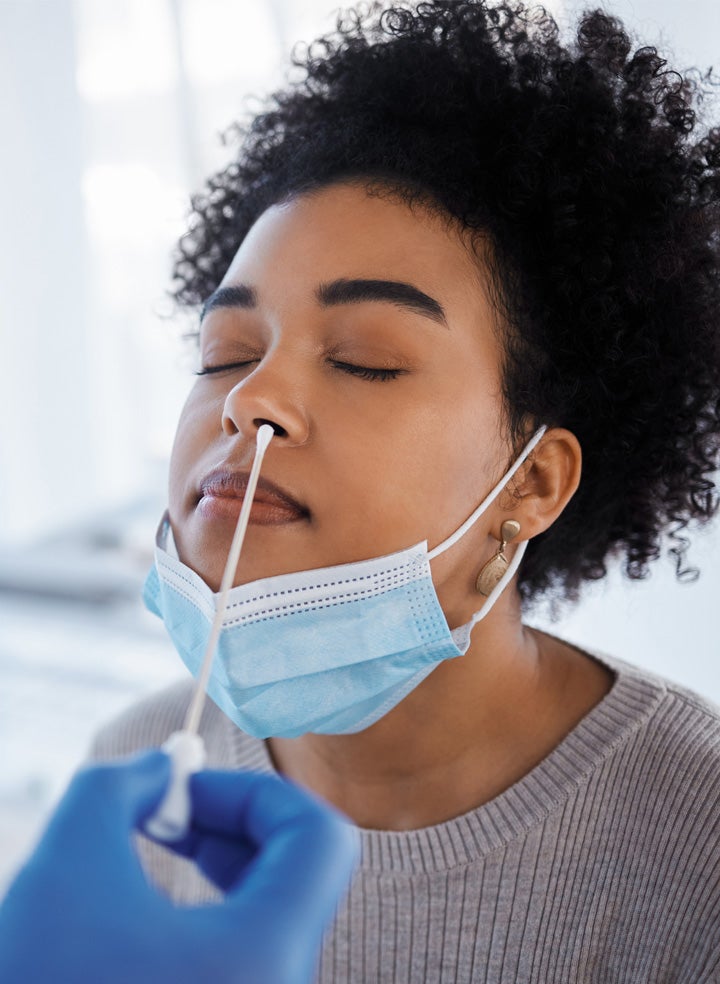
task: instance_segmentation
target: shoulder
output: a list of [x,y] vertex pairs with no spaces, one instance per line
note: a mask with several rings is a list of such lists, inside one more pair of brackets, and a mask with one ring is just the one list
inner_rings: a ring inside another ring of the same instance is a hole
[[663,803],[668,816],[673,815],[681,828],[699,824],[709,830],[718,830],[717,816],[720,805],[720,705],[687,687],[626,661],[597,653],[589,653],[616,672],[615,684],[604,702],[606,725],[624,732],[624,740],[619,741],[613,751],[611,768],[615,781],[626,787],[627,798],[634,802],[639,786],[649,802]]
[[626,743],[620,743],[595,779],[596,804],[602,803],[601,840],[613,846],[622,883],[617,892],[630,892],[638,901],[646,931],[659,940],[665,932],[675,952],[697,955],[720,951],[720,706],[681,684],[615,659],[619,675],[616,684],[626,680],[625,694],[643,690],[655,693],[646,716],[638,715],[638,724]]
[[709,699],[680,684],[664,679],[665,694],[644,739],[649,752],[654,750],[659,766],[664,761],[679,769],[674,781],[682,783],[689,793],[699,794],[703,790],[710,794],[716,806],[720,801],[720,707]]
[[586,653],[612,670],[616,676],[616,683],[620,683],[627,694],[634,693],[643,695],[643,703],[652,713],[644,716],[648,732],[658,728],[671,731],[675,729],[694,735],[701,740],[716,741],[720,736],[720,705],[688,687],[630,661],[586,648]]
[[654,712],[648,717],[646,730],[651,733],[659,731],[698,741],[709,746],[716,745],[720,739],[720,705],[688,687],[630,662],[603,654],[591,653],[614,670],[618,677],[631,686],[654,693],[656,697]]

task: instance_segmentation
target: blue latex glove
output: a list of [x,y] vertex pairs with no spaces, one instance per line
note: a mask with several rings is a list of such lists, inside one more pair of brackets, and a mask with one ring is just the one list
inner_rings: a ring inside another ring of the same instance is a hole
[[221,905],[179,909],[148,885],[133,848],[131,834],[153,813],[163,796],[171,771],[168,757],[155,750],[115,764],[82,770],[73,780],[37,848],[12,885],[0,909],[0,981],[27,984],[58,982],[65,984],[230,984],[307,984],[315,973],[321,938],[349,881],[357,856],[356,832],[338,815],[295,786],[271,776],[232,772],[202,772],[192,777],[193,828],[177,851],[194,859],[227,895]]

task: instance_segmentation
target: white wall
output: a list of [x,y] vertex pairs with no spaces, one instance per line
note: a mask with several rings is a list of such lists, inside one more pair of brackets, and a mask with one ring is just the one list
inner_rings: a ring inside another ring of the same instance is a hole
[[30,529],[49,501],[59,521],[85,507],[94,493],[93,466],[86,453],[93,424],[86,411],[90,379],[87,360],[87,255],[81,192],[83,149],[82,115],[74,78],[74,22],[70,0],[42,5],[42,17],[35,3],[0,3],[0,132],[4,135],[0,166],[2,201],[0,231],[0,399],[0,540]]

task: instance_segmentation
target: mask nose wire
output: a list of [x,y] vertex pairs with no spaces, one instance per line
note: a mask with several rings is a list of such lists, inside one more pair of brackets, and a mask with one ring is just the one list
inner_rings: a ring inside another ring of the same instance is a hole
[[452,534],[428,552],[427,557],[430,560],[452,547],[475,523],[491,504],[541,440],[547,429],[547,425],[542,425],[535,433],[514,463],[501,478],[485,498],[462,525]]

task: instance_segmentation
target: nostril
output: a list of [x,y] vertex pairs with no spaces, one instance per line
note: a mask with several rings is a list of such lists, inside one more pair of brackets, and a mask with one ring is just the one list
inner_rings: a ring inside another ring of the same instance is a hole
[[253,421],[254,426],[259,429],[263,424],[267,424],[272,427],[276,437],[287,437],[288,435],[287,431],[281,426],[273,421],[263,418],[254,418]]

